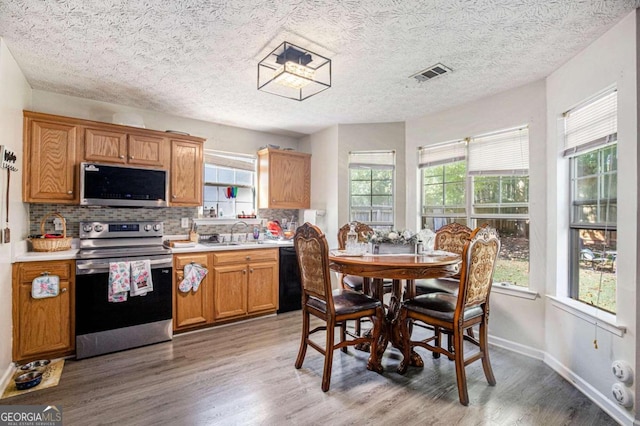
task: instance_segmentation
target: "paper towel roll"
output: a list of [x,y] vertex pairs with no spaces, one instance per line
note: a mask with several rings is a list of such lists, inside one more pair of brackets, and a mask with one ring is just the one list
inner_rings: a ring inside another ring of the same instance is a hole
[[318,225],[318,217],[322,217],[326,214],[326,210],[312,209],[305,209],[303,212],[303,222],[308,222],[314,225]]

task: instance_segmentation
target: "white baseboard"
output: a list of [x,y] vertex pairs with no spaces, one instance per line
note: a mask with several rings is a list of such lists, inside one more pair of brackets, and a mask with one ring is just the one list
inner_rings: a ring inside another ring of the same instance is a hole
[[580,391],[615,420],[622,425],[634,426],[634,418],[632,414],[616,403],[611,399],[601,393],[590,384],[560,363],[557,359],[545,352],[544,362],[550,367],[572,384]]
[[544,351],[539,350],[528,346],[517,343],[501,338],[489,335],[489,344],[495,346],[517,353],[524,355],[528,357],[544,361],[545,355]]
[[616,421],[622,425],[635,426],[640,426],[640,421],[635,421],[634,416],[606,395],[604,395],[579,376],[560,363],[557,359],[545,352],[531,347],[493,336],[489,336],[489,344],[542,361],[564,378]]

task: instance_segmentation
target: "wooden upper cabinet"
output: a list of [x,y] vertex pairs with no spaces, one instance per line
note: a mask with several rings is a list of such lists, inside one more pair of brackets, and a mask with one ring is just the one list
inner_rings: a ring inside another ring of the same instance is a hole
[[24,146],[23,202],[45,202],[67,204],[76,204],[80,201],[77,187],[76,168],[76,153],[78,134],[78,127],[73,124],[53,122],[29,117],[25,113]]
[[85,150],[84,157],[85,161],[104,162],[148,166],[166,167],[165,155],[167,142],[164,138],[155,136],[131,134],[109,130],[85,128]]
[[128,160],[129,164],[164,167],[165,166],[166,148],[167,144],[164,138],[146,135],[139,135],[131,134],[129,135],[128,148]]
[[85,150],[84,157],[85,161],[100,162],[126,163],[127,147],[127,134],[123,132],[118,132],[107,130],[89,128],[85,128]]
[[170,205],[175,206],[201,206],[203,198],[203,156],[202,152],[203,144],[200,142],[195,142],[176,139],[172,139],[171,144]]
[[305,153],[271,149],[264,149],[258,152],[258,185],[259,189],[258,200],[258,208],[304,209],[310,207],[310,177],[311,155]]

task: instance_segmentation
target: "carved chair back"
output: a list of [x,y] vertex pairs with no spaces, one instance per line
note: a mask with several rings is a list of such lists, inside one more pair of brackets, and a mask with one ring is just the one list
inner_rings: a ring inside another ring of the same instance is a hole
[[363,243],[368,242],[368,237],[374,233],[373,229],[369,225],[359,222],[355,221],[344,225],[339,229],[338,234],[338,244],[340,250],[344,250],[346,246],[347,235],[350,230],[350,224],[353,223],[355,224],[355,231],[358,236],[358,242]]
[[487,305],[491,288],[494,270],[501,244],[497,231],[493,228],[484,225],[473,231],[468,242],[465,246],[462,255],[461,285],[456,314],[458,316],[462,315],[465,308],[484,305]]
[[462,254],[465,245],[469,239],[472,232],[472,230],[466,226],[455,222],[443,226],[435,233],[434,249],[438,250],[442,250],[458,254]]
[[297,228],[294,238],[294,245],[299,265],[303,296],[303,303],[306,303],[307,299],[311,297],[321,300],[327,304],[327,312],[334,312],[328,256],[328,245],[325,236],[319,228],[309,223],[306,223]]

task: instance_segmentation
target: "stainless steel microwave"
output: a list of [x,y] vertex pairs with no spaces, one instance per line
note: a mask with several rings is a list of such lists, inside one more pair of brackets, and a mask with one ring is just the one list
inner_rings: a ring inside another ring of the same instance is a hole
[[109,165],[94,163],[81,163],[80,178],[80,205],[87,205],[141,207],[168,207],[168,170],[148,169],[127,166]]

